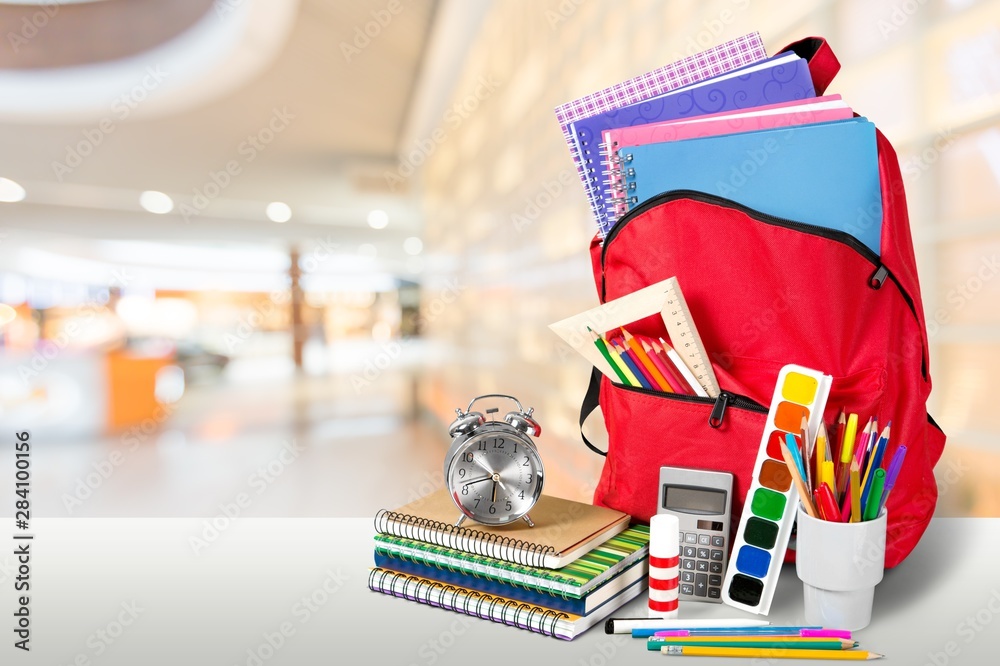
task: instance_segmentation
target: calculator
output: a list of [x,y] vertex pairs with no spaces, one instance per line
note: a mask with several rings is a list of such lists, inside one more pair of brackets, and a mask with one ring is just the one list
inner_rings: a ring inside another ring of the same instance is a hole
[[728,559],[733,478],[731,473],[698,469],[664,466],[660,468],[658,512],[675,515],[679,521],[680,571],[679,598],[683,600],[721,603],[721,591]]

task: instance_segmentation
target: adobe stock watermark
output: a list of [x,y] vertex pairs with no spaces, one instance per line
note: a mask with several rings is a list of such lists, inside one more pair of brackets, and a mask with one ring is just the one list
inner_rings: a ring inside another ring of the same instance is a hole
[[329,603],[330,599],[342,589],[350,579],[339,569],[335,571],[328,569],[322,582],[292,605],[289,612],[294,620],[284,620],[272,631],[262,633],[260,642],[246,650],[241,666],[263,666],[296,635],[298,627],[307,623]]
[[403,12],[404,8],[402,0],[389,0],[383,8],[370,11],[371,20],[366,21],[363,25],[354,27],[351,42],[341,41],[339,47],[344,58],[349,63],[382,35],[383,31],[393,22],[394,18]]
[[62,161],[51,161],[51,169],[60,183],[86,160],[85,159],[94,153],[107,137],[115,131],[118,123],[126,120],[131,114],[170,74],[157,65],[153,67],[147,67],[144,76],[132,88],[113,100],[110,107],[110,114],[102,118],[93,126],[81,131],[82,138],[75,143],[67,144],[64,149],[65,155]]
[[20,53],[21,48],[26,45],[43,30],[47,27],[51,19],[57,15],[63,3],[56,0],[51,0],[47,2],[37,4],[38,9],[30,15],[22,16],[20,27],[18,31],[8,31],[7,39],[12,51],[16,54]]
[[[413,344],[415,338],[406,338],[399,341],[392,341],[382,344],[380,350],[374,357],[367,360],[362,371],[351,375],[350,381],[356,395],[359,395],[381,377],[384,372],[389,369],[402,354],[404,350]],[[432,323],[444,312],[457,301],[463,292],[467,289],[467,285],[461,284],[457,278],[452,277],[445,280],[443,289],[421,309],[421,313],[417,318],[417,326],[419,330]]]
[[265,301],[255,303],[249,314],[241,316],[233,330],[224,336],[224,342],[229,354],[233,354],[258,331],[268,317],[272,315],[277,309],[290,302],[291,296],[290,289],[272,291]]
[[732,0],[731,7],[724,8],[713,18],[703,20],[697,31],[688,37],[685,43],[683,52],[676,53],[669,60],[674,61],[697,54],[719,44],[721,35],[725,32],[726,28],[736,22],[740,13],[744,12],[751,4],[750,0]]
[[417,650],[418,661],[411,661],[409,666],[416,666],[420,664],[424,666],[433,666],[458,643],[467,632],[469,627],[475,623],[476,618],[465,615],[459,615],[446,627],[422,643]]
[[972,614],[967,615],[955,625],[954,633],[956,640],[949,640],[943,645],[941,650],[929,651],[922,666],[946,666],[961,655],[963,646],[968,646],[986,631],[1000,612],[1000,591],[994,588],[988,591],[989,596],[985,600],[982,606]]
[[554,30],[559,26],[567,21],[579,8],[586,0],[563,0],[553,9],[546,9],[544,14],[550,30]]
[[447,109],[443,115],[442,122],[425,137],[414,140],[413,145],[400,156],[396,169],[382,173],[387,185],[392,193],[409,178],[434,154],[438,147],[448,139],[449,132],[455,130],[477,110],[481,104],[495,92],[502,85],[493,75],[479,76],[472,91]]
[[511,214],[511,222],[518,233],[537,222],[543,212],[550,207],[565,190],[574,179],[574,174],[569,170],[561,170],[554,180],[543,180],[541,190],[523,200],[525,204],[521,211]]
[[212,544],[218,540],[253,503],[255,499],[265,493],[277,480],[291,464],[298,460],[305,448],[294,439],[285,441],[277,454],[266,464],[261,466],[247,477],[246,484],[248,490],[241,490],[230,500],[218,503],[218,511],[211,519],[203,519],[200,533],[190,536],[188,542],[195,555],[199,556]]
[[905,176],[910,176],[909,184],[911,185],[917,181],[937,163],[943,153],[953,146],[957,139],[951,128],[946,128],[938,131],[930,146],[900,162],[901,173]]
[[119,641],[129,627],[133,626],[146,610],[133,600],[120,603],[120,608],[112,619],[89,635],[85,641],[85,646],[90,650],[78,652],[68,663],[72,666],[92,666],[100,661],[100,657],[110,650],[115,643]]
[[190,223],[193,218],[199,215],[232,184],[235,178],[241,175],[245,166],[253,162],[261,152],[267,148],[276,138],[290,126],[295,117],[285,106],[280,109],[275,107],[266,123],[239,143],[235,152],[243,159],[229,159],[219,170],[210,170],[206,181],[199,187],[193,188],[191,203],[181,203],[178,209],[185,222]]
[[[107,303],[107,293],[103,300],[91,298],[76,308],[73,316],[68,318],[62,327],[51,339],[40,342],[29,359],[18,365],[18,374],[23,384],[27,385],[45,371],[53,360],[60,356],[72,341],[88,330],[94,323],[98,315],[102,315],[110,312]],[[110,282],[111,287],[126,287],[135,279],[124,267],[113,270]]]
[[131,426],[122,433],[119,440],[120,445],[111,451],[99,461],[91,464],[92,471],[78,478],[71,492],[62,493],[61,500],[68,514],[71,515],[100,489],[126,461],[129,455],[133,453],[156,432],[157,432],[177,409],[173,404],[168,403],[157,406],[151,415],[135,425]]
[[881,17],[876,21],[876,25],[883,39],[887,40],[889,36],[899,30],[924,6],[928,3],[928,0],[905,0],[894,5],[887,15]]

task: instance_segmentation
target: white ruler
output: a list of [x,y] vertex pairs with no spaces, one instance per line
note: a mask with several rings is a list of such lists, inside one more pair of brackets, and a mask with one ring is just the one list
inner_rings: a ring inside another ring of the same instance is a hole
[[704,346],[676,278],[665,280],[664,287],[665,301],[661,314],[672,345],[682,360],[709,396],[715,398],[721,393],[718,383]]

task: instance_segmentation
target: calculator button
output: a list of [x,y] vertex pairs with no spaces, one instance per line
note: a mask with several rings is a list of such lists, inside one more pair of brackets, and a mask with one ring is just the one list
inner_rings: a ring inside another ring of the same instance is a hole
[[700,572],[709,572],[709,562],[705,561],[696,561],[696,570]]
[[709,559],[709,548],[698,548],[697,553],[698,558],[705,559]]
[[710,535],[706,534],[699,534],[698,537],[698,544],[706,546],[710,545]]
[[694,570],[696,561],[691,559],[681,559],[682,567],[685,570]]
[[694,596],[694,590],[693,585],[689,584],[682,584],[680,587],[680,594],[690,596]]
[[722,563],[714,561],[710,563],[709,570],[710,572],[716,574],[722,574],[723,570]]
[[724,547],[724,537],[720,536],[711,536],[711,545],[714,547],[720,547],[718,548]]
[[683,556],[689,558],[694,558],[696,555],[696,548],[693,546],[685,546],[683,550]]
[[707,596],[708,587],[706,574],[698,574],[696,579],[695,588],[695,596],[702,597]]
[[717,599],[721,598],[720,594],[721,590],[719,587],[710,587],[708,593],[708,597],[713,599]]
[[693,583],[695,579],[695,574],[691,571],[681,571],[681,581],[685,583]]
[[709,575],[709,584],[713,586],[721,586],[722,582],[722,578],[721,575]]
[[722,550],[711,550],[711,558],[713,561],[717,561],[721,562],[724,558]]
[[684,533],[684,542],[690,544],[696,544],[698,541],[698,535],[695,533]]

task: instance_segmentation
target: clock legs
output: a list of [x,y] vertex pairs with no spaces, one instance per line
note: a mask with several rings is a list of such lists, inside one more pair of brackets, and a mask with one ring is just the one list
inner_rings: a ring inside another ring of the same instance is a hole
[[527,523],[529,527],[534,527],[534,523],[533,522],[528,514],[526,514],[521,518]]
[[459,527],[463,524],[467,517],[465,514],[461,514],[456,522],[454,526]]

